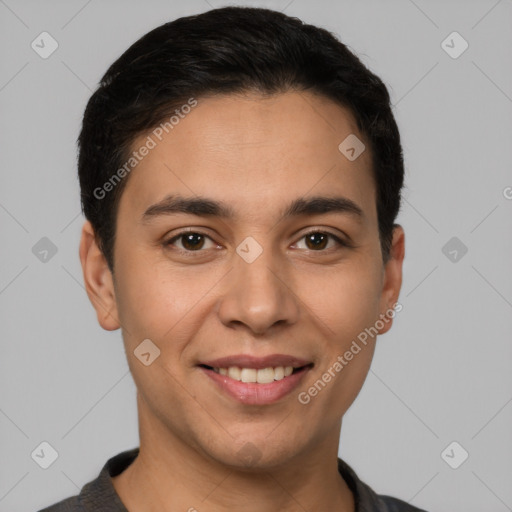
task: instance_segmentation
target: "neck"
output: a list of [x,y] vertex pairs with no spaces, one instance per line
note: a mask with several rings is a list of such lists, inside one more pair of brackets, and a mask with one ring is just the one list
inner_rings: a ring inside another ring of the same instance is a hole
[[190,512],[225,512],[240,508],[246,512],[284,512],[302,510],[310,512],[333,510],[344,512],[355,512],[354,501],[352,493],[338,471],[337,460],[339,429],[312,447],[277,467],[261,469],[256,467],[242,469],[224,465],[186,443],[153,417],[142,413],[139,405],[140,452],[134,462],[122,473],[112,479],[114,487],[129,512],[168,512],[178,510]]

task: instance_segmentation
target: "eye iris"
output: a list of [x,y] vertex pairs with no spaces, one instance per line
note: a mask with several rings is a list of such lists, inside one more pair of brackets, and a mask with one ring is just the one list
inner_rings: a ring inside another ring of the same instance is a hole
[[[182,246],[189,250],[200,249],[204,244],[204,239],[202,234],[196,233],[190,233],[192,234],[182,235]],[[195,245],[198,244],[200,245]]]
[[[325,248],[328,239],[328,235],[327,235],[323,233],[312,233],[308,235],[306,235],[306,243],[309,249],[321,249]],[[309,246],[310,241],[313,246],[311,247]]]

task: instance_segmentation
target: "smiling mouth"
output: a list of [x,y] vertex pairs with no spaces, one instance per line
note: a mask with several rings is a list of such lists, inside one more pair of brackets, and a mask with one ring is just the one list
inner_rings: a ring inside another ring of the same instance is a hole
[[313,363],[297,367],[291,366],[280,366],[260,368],[240,367],[236,366],[222,367],[212,367],[201,363],[199,366],[220,375],[242,383],[247,383],[268,384],[285,379],[287,377],[307,370],[313,368]]
[[208,379],[214,383],[221,395],[227,396],[239,403],[260,406],[273,404],[283,399],[300,385],[314,365],[311,360],[285,354],[269,354],[265,356],[255,356],[251,354],[235,354],[210,360],[198,361],[197,366]]

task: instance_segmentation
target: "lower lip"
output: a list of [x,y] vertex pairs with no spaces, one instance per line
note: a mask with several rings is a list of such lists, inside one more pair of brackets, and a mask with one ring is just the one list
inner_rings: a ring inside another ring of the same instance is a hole
[[199,368],[223,390],[223,391],[236,400],[244,404],[251,405],[264,405],[274,403],[289,394],[297,387],[304,376],[311,368],[307,366],[283,379],[264,384],[252,383],[245,383],[220,374],[212,370],[202,367]]

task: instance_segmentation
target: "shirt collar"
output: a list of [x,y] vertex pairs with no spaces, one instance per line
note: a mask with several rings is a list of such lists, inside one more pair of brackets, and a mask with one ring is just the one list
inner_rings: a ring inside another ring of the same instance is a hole
[[[84,486],[79,496],[79,500],[85,511],[90,512],[98,510],[110,510],[117,512],[128,512],[114,488],[111,478],[121,474],[135,459],[139,453],[139,447],[120,453],[109,459],[103,467],[97,478]],[[374,491],[360,480],[352,468],[344,460],[338,459],[338,469],[354,496],[355,506],[355,512],[372,512],[379,511],[386,512],[388,509],[386,505]]]

